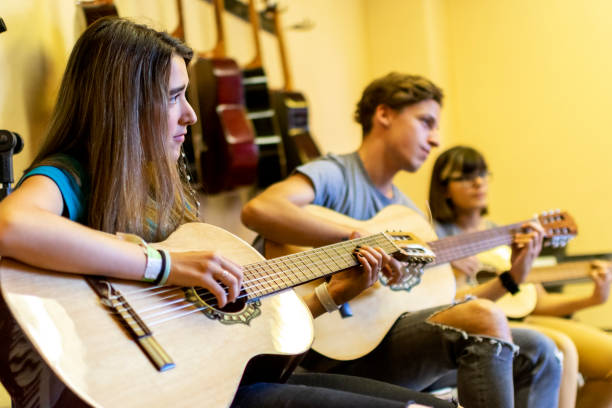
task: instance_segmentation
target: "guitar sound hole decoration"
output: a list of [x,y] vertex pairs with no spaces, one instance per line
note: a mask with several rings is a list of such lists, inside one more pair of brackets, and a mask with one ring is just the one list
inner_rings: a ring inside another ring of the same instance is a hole
[[241,323],[249,325],[251,320],[255,318],[261,314],[260,307],[262,303],[258,300],[247,302],[247,295],[243,288],[238,299],[233,303],[228,303],[224,308],[219,308],[217,304],[216,299],[208,290],[201,288],[187,287],[183,289],[186,299],[200,308],[203,314],[210,319],[217,320],[224,324],[234,324]]
[[404,267],[406,271],[406,278],[399,283],[390,285],[388,282],[388,278],[382,273],[379,274],[379,280],[382,285],[388,286],[391,290],[398,291],[409,291],[416,286],[420,284],[422,276],[424,272],[424,264],[420,263],[407,263]]

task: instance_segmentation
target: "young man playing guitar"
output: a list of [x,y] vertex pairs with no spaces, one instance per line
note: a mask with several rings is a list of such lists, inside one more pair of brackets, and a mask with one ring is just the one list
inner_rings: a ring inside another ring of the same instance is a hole
[[[330,155],[300,167],[291,177],[270,187],[246,205],[242,213],[243,222],[269,240],[296,245],[319,246],[346,239],[354,228],[348,225],[318,218],[303,207],[314,203],[360,220],[368,220],[390,204],[399,204],[419,210],[392,183],[393,177],[401,170],[414,172],[418,170],[433,148],[439,145],[438,128],[443,92],[426,78],[393,73],[372,82],[365,90],[357,106],[355,118],[363,129],[363,142],[356,152],[346,155]],[[365,376],[421,390],[429,388],[439,380],[456,374],[460,403],[470,407],[556,407],[561,367],[555,347],[548,338],[531,330],[510,329],[503,313],[489,300],[475,299],[454,304],[403,314],[375,349],[362,357],[345,361],[334,360],[312,351],[302,365],[313,370]],[[515,235],[510,276],[517,282],[523,281],[542,245],[543,231],[536,223],[526,223],[524,231]],[[405,270],[399,262],[391,260],[384,267],[388,274],[401,278]],[[500,281],[491,281],[489,290],[504,292],[505,288]]]

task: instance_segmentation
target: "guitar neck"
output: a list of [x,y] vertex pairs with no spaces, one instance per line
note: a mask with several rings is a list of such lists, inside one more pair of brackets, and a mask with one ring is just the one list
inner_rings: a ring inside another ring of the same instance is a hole
[[532,268],[526,280],[528,283],[540,283],[546,286],[549,285],[556,285],[570,282],[583,280],[588,277],[591,270],[591,265],[592,261],[575,261],[571,262],[564,262],[556,265]]
[[94,22],[100,18],[108,16],[118,16],[117,10],[112,0],[82,0],[76,4],[80,5],[84,13],[86,21],[87,26],[91,25]]
[[215,46],[208,54],[213,58],[226,58],[226,49],[225,32],[223,18],[224,4],[224,0],[214,0],[214,11],[216,30],[217,41]]
[[253,69],[262,68],[262,55],[261,44],[259,36],[260,25],[259,22],[259,15],[255,7],[255,0],[249,0],[248,3],[249,18],[253,36],[255,51],[255,55],[252,61],[249,62],[245,67],[245,69]]
[[273,10],[273,16],[275,31],[277,37],[279,53],[282,69],[284,80],[284,91],[289,92],[293,91],[293,81],[290,70],[289,65],[286,49],[284,35],[282,25],[280,17],[280,12],[277,6],[274,6]]
[[177,14],[178,20],[177,27],[171,34],[172,36],[181,40],[181,41],[185,41],[184,29],[182,11],[182,0],[176,0],[177,10]]
[[362,244],[381,248],[388,254],[396,253],[398,249],[383,232],[366,237],[359,238],[301,252],[251,264],[244,266],[244,285],[248,294],[249,300],[254,300],[267,295],[273,294],[352,267],[359,265],[354,255],[354,250],[357,245]]
[[427,243],[436,255],[436,260],[430,266],[446,263],[459,259],[471,256],[502,245],[511,245],[514,233],[520,229],[524,222],[520,222],[508,225],[475,232],[451,236],[435,241]]

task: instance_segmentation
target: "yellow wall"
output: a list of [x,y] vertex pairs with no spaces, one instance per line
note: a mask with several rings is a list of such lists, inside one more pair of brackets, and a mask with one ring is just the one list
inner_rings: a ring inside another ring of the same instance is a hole
[[454,97],[452,128],[455,142],[477,146],[485,153],[494,174],[491,199],[491,215],[500,222],[511,222],[545,209],[564,208],[572,213],[580,228],[580,234],[567,249],[573,253],[612,252],[612,235],[607,232],[612,223],[612,214],[608,211],[612,181],[610,177],[610,152],[612,148],[610,109],[612,105],[612,47],[611,2],[604,0],[575,1],[571,0],[519,0],[505,1],[471,0],[456,1],[447,0],[447,20],[449,57],[448,64],[452,79],[449,91]]
[[[444,89],[446,93],[441,121],[442,148],[450,143],[452,131],[449,125],[452,112],[453,95],[448,91],[450,78],[447,61],[446,29],[445,20],[447,12],[445,2],[437,0],[380,0],[366,2],[367,26],[370,66],[368,82],[391,71],[396,71],[422,75],[429,78]],[[429,179],[433,162],[431,157],[416,174],[402,173],[397,176],[395,182],[424,212],[428,213],[426,202],[427,198]]]
[[[502,223],[522,220],[540,211],[558,208],[567,209],[579,225],[580,234],[568,247],[568,253],[612,252],[612,237],[607,230],[612,223],[607,201],[612,183],[609,170],[612,123],[608,120],[612,99],[612,55],[610,41],[612,30],[608,16],[612,15],[612,3],[605,0],[578,2],[571,0],[380,0],[366,2],[368,39],[370,50],[370,79],[393,69],[428,76],[444,88],[447,98],[442,115],[442,148],[457,144],[471,145],[483,151],[495,176],[491,184],[490,214],[492,218]],[[396,182],[425,210],[429,176],[435,157],[432,157],[417,175],[399,175]]]

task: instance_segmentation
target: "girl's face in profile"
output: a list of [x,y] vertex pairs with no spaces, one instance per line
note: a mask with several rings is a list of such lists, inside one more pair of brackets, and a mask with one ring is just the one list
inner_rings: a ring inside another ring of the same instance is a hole
[[172,58],[168,94],[167,127],[168,132],[167,143],[167,150],[175,161],[179,159],[181,145],[183,144],[187,130],[187,126],[193,124],[198,120],[193,109],[186,99],[186,91],[189,80],[185,63],[183,58],[175,54]]

